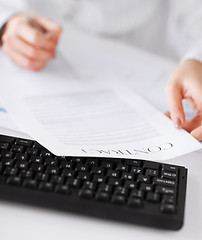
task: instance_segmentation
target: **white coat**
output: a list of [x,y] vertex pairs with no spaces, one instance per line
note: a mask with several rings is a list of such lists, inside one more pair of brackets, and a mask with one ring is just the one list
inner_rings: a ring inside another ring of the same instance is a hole
[[76,26],[95,33],[118,38],[136,46],[175,60],[186,59],[195,59],[202,62],[202,1],[198,0],[111,0],[0,0],[0,24],[3,24],[9,17],[18,12],[26,11],[51,18],[57,22],[71,21]]

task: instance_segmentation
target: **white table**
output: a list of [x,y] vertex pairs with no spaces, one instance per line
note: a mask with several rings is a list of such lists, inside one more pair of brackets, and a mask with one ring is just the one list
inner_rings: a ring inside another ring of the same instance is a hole
[[[184,226],[181,230],[176,232],[170,231],[165,231],[121,223],[90,218],[64,213],[27,206],[4,202],[0,201],[0,239],[5,240],[22,240],[27,239],[31,240],[40,239],[47,239],[51,240],[56,239],[93,239],[100,240],[114,239],[118,240],[129,239],[139,239],[144,240],[148,239],[163,240],[171,239],[180,240],[188,240],[192,239],[197,240],[202,239],[202,209],[201,205],[202,197],[202,179],[201,175],[202,165],[202,151],[198,151],[175,159],[168,160],[169,163],[177,164],[185,166],[189,169],[185,217],[185,222]],[[89,74],[93,71],[102,75],[103,69],[107,68],[107,71],[112,73],[122,65],[122,73],[118,75],[124,77],[131,71],[132,65],[138,62],[150,66],[155,69],[165,69],[165,73],[173,67],[172,63],[145,53],[135,49],[133,50],[124,46],[103,40],[101,44],[98,40],[89,40],[95,37],[89,37],[76,32],[69,34],[71,30],[67,29],[67,36],[68,41],[61,40],[61,44],[60,48],[64,50],[64,42],[68,47],[64,51],[68,58],[72,60],[72,65],[81,73]],[[162,110],[166,110],[166,103],[163,90],[166,79],[166,73],[160,77],[151,79],[147,82],[142,81],[135,84],[138,92]],[[88,61],[83,61],[88,54],[88,48],[91,55],[90,59],[93,59],[93,53],[96,60],[104,58],[102,67],[97,65],[93,66],[93,60],[89,65]],[[80,62],[74,53],[79,52],[84,49],[80,56]],[[149,84],[150,91],[144,91]],[[105,53],[100,55],[98,50]],[[2,130],[5,134],[8,131]],[[95,52],[96,48],[98,52]]]

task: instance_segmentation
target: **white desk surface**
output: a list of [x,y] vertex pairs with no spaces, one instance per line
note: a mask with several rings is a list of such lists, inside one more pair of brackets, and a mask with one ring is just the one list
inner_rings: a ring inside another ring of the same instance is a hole
[[[139,239],[144,240],[148,239],[163,240],[171,239],[180,240],[180,239],[187,240],[197,240],[202,239],[202,204],[202,186],[201,182],[202,160],[202,151],[198,151],[175,159],[168,160],[169,163],[177,164],[185,166],[188,168],[188,181],[186,205],[185,216],[185,222],[183,228],[179,231],[175,232],[171,231],[165,231],[121,223],[90,218],[75,215],[67,213],[63,213],[55,211],[42,209],[28,206],[10,203],[0,201],[0,240],[22,240],[27,239],[31,240],[42,239],[47,239],[51,240],[56,239],[89,239],[103,240],[114,239],[118,240],[129,239]],[[165,82],[165,78],[164,81],[158,82],[154,82],[157,94],[152,89],[151,94],[145,94],[145,97],[162,110],[163,110],[165,105],[158,105],[166,102],[163,98],[163,90]],[[135,61],[143,61],[146,55],[144,52],[141,57],[140,52],[135,50],[131,53],[131,51],[125,51],[125,53],[121,52],[122,59],[127,58],[127,61],[132,61],[131,54],[133,55]],[[137,91],[144,96],[144,92],[141,83],[137,86]],[[6,133],[6,131],[0,129],[0,133]],[[117,52],[118,48],[116,46],[113,53]],[[113,44],[109,44],[110,49],[113,48]],[[68,54],[71,58],[71,51],[69,50]],[[147,60],[151,59],[148,54]],[[162,62],[160,58],[157,62]],[[82,43],[86,44],[85,39]],[[93,46],[91,42],[91,49]]]

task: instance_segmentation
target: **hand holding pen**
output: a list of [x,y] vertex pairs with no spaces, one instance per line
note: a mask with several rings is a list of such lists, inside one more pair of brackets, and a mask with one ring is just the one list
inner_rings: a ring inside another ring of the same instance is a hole
[[31,70],[38,70],[42,68],[46,65],[46,62],[54,57],[55,51],[60,34],[62,29],[58,24],[51,20],[47,18],[39,16],[33,15],[21,14],[17,14],[9,19],[7,22],[5,31],[2,38],[2,48],[5,53],[18,65],[24,68]]

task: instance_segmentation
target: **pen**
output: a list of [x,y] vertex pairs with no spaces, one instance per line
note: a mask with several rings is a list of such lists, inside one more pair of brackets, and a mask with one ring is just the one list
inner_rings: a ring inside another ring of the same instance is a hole
[[32,18],[26,15],[25,17],[28,24],[29,24],[36,29],[41,33],[47,38],[50,38],[50,34],[49,34],[38,24],[33,20],[32,19]]
[[[36,29],[41,33],[47,38],[50,38],[50,34],[48,33],[38,24],[30,17],[27,15],[25,15],[26,20],[28,24]],[[71,64],[68,63],[63,55],[60,52],[60,57],[65,64],[66,64],[66,68],[69,68],[69,70],[73,75],[75,78],[79,79],[79,77],[77,73],[76,73],[74,69],[71,65]],[[58,53],[57,51],[57,55],[58,57]]]

